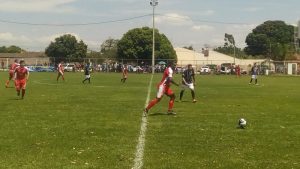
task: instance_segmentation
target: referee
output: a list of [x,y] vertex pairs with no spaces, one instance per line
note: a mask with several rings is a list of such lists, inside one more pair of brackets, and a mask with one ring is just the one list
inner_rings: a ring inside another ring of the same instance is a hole
[[188,67],[188,69],[183,72],[182,79],[182,89],[180,93],[180,101],[181,103],[182,99],[185,89],[187,89],[187,88],[191,90],[192,100],[193,98],[193,103],[195,103],[198,101],[195,98],[195,92],[194,85],[196,85],[195,78],[195,74],[194,69],[193,69],[191,64],[189,64]]

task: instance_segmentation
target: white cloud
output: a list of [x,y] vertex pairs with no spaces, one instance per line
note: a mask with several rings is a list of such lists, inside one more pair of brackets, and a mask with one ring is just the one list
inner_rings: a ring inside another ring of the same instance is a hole
[[0,41],[8,42],[13,43],[28,43],[32,42],[32,40],[24,35],[20,35],[20,36],[15,35],[9,32],[3,32],[5,33],[0,33]]
[[190,17],[182,15],[175,13],[169,13],[161,16],[157,16],[155,19],[156,23],[161,24],[166,24],[183,25],[191,25],[192,23],[191,19],[190,18]]
[[71,12],[75,10],[75,8],[69,7],[65,5],[76,1],[77,0],[8,0],[0,0],[0,10],[6,12],[61,12],[59,13]]
[[193,30],[198,31],[207,32],[215,30],[216,29],[212,26],[206,25],[194,25],[192,28]]

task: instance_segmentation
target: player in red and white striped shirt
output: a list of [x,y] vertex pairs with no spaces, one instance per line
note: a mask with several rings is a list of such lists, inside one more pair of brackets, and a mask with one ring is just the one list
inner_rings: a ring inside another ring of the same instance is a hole
[[20,66],[19,66],[14,70],[15,78],[15,85],[18,97],[19,95],[20,97],[20,92],[22,89],[22,93],[21,98],[23,99],[25,94],[26,86],[27,82],[29,78],[29,72],[27,68],[25,66],[25,61],[23,60],[20,61]]
[[14,63],[12,64],[11,65],[9,71],[9,79],[7,80],[5,85],[7,89],[9,86],[9,84],[11,80],[15,80],[13,79],[14,77],[14,73],[15,69],[19,66],[18,59],[15,59]]
[[61,61],[58,65],[57,69],[58,73],[57,80],[57,83],[61,75],[63,82],[65,80],[64,77],[64,72],[63,61]]
[[168,96],[170,98],[168,110],[167,114],[175,115],[177,113],[173,112],[173,107],[175,99],[175,95],[171,88],[170,89],[171,84],[175,84],[176,86],[180,86],[175,82],[173,80],[173,64],[171,61],[166,69],[165,69],[162,80],[161,81],[158,85],[158,89],[156,98],[152,100],[144,110],[144,116],[146,116],[149,110],[160,101],[164,94]]

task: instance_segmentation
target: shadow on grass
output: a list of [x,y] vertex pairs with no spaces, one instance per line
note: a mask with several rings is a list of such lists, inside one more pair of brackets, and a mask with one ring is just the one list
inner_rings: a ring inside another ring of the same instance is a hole
[[149,116],[158,116],[169,115],[166,113],[153,113],[151,114],[147,115]]

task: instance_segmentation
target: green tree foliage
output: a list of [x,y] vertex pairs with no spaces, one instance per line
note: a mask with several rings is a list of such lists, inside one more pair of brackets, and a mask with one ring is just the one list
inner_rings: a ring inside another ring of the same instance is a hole
[[12,45],[12,46],[7,47],[5,46],[0,47],[0,53],[22,53],[20,52],[25,51],[20,48],[20,47]]
[[[215,48],[214,51],[216,51],[224,54],[229,55],[233,57],[240,58],[248,58],[248,57],[245,53],[241,48],[235,47],[235,41],[233,35],[232,35],[225,33],[224,41],[224,46]],[[235,51],[235,56],[234,53],[234,49]]]
[[184,46],[183,48],[190,50],[194,50],[193,46],[191,45],[189,46]]
[[100,47],[101,50],[100,51],[103,56],[110,59],[116,59],[118,56],[117,47],[118,47],[117,45],[119,41],[120,40],[109,38],[103,42]]
[[[147,61],[151,60],[152,56],[152,29],[148,27],[144,27],[142,28],[137,28],[130,30],[125,34],[124,35],[118,44],[118,48],[117,50],[119,59],[138,59]],[[159,60],[163,60],[172,59],[177,60],[177,56],[175,51],[172,45],[168,39],[164,34],[160,34],[158,30],[155,30],[155,58]]]
[[81,40],[78,42],[75,36],[69,34],[65,34],[65,35],[59,37],[55,39],[55,41],[50,43],[50,44],[46,49],[45,53],[50,57],[61,58],[67,58],[74,59],[74,58],[78,59],[85,58],[87,54],[87,45]]
[[285,22],[281,21],[267,21],[253,29],[252,33],[249,34],[246,39],[247,47],[245,48],[245,52],[250,55],[256,56],[259,55],[263,55],[267,58],[268,57],[275,60],[283,60],[291,54],[293,53],[293,46],[291,42],[293,42],[294,27],[291,25],[287,25]]

